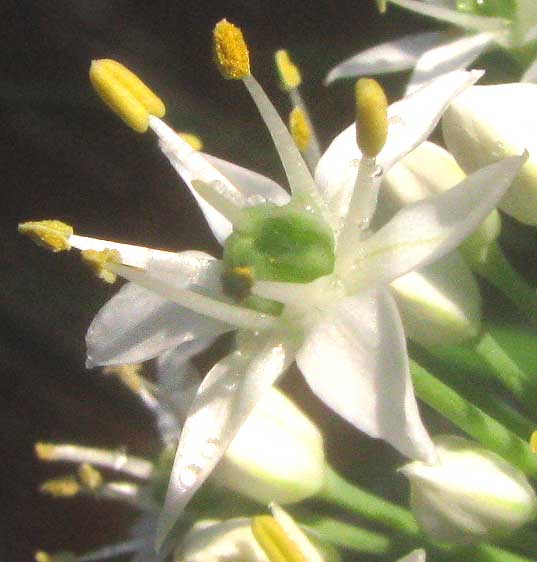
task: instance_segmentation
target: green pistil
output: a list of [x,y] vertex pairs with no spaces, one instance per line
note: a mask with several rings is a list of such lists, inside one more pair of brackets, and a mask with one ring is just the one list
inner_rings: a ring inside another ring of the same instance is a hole
[[[275,303],[251,295],[250,290],[256,280],[274,281],[296,283],[308,283],[322,276],[332,273],[335,261],[334,242],[331,229],[313,214],[296,210],[290,205],[283,207],[268,205],[262,205],[244,210],[243,220],[228,239],[224,247],[224,272],[222,279],[226,293],[242,304],[266,312],[276,313]],[[277,313],[281,312],[280,304]]]

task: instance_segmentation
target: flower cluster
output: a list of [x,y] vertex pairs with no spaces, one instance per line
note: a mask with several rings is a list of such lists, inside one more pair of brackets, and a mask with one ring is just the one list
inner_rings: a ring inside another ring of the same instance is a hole
[[[314,394],[352,426],[372,437],[383,439],[412,461],[401,470],[412,481],[412,509],[429,541],[471,542],[516,529],[536,516],[537,498],[523,473],[496,454],[457,439],[433,440],[423,425],[414,392],[406,338],[429,350],[490,337],[482,328],[479,288],[471,270],[494,277],[499,261],[496,240],[501,228],[497,205],[532,222],[537,199],[532,139],[517,136],[506,113],[495,128],[495,115],[481,104],[480,70],[420,73],[408,95],[390,106],[378,82],[360,78],[355,87],[356,121],[338,135],[321,155],[305,104],[299,94],[300,73],[284,50],[275,56],[283,87],[289,92],[293,108],[288,129],[253,75],[248,50],[240,29],[223,19],[214,30],[215,57],[223,78],[243,81],[270,133],[287,177],[289,192],[267,177],[204,153],[164,122],[165,104],[132,72],[112,59],[92,62],[89,79],[104,102],[136,132],[153,131],[162,151],[195,198],[223,252],[221,260],[196,250],[177,253],[86,237],[56,219],[21,223],[19,230],[56,252],[75,248],[104,281],[115,282],[117,275],[128,281],[95,317],[87,333],[87,367],[123,365],[122,377],[156,416],[165,451],[160,463],[128,458],[123,465],[142,469],[145,486],[102,482],[92,465],[114,466],[111,453],[48,445],[37,451],[44,460],[71,460],[86,466],[77,478],[47,483],[44,490],[61,496],[88,490],[98,496],[130,498],[144,513],[142,546],[175,547],[177,526],[184,524],[184,510],[207,478],[262,503],[294,503],[313,496],[334,501],[345,487],[326,462],[321,433],[274,385],[294,361]],[[186,560],[224,560],[225,556],[258,561],[331,559],[321,546],[313,546],[289,516],[276,506],[273,516],[197,522],[184,537],[180,556]],[[511,23],[486,15],[456,13],[450,21],[481,31],[444,48],[471,63],[477,45],[528,38],[535,30],[521,27],[522,1]],[[501,440],[489,437],[498,428],[479,411],[468,422],[444,391],[430,394],[429,403],[476,438],[493,444],[500,455],[514,454],[508,429]],[[392,521],[411,537],[423,536],[411,514],[355,488],[350,494],[368,501],[341,500],[370,515]],[[227,332],[235,332],[234,348],[199,381],[191,360]],[[156,358],[159,382],[155,388],[127,366]],[[391,0],[397,4],[446,15],[450,8],[414,0]],[[515,435],[518,464],[536,469],[526,443]],[[443,124],[448,151],[426,140],[445,113]],[[381,538],[362,530],[381,555],[388,551]],[[330,534],[319,520],[309,528],[330,542]],[[424,551],[413,552],[405,561],[424,561]],[[494,152],[503,134],[516,138]],[[414,378],[422,389],[425,374],[419,370]]]

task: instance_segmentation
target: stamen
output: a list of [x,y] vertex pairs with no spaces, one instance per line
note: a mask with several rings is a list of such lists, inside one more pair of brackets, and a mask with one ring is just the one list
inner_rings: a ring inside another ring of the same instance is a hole
[[103,477],[101,473],[91,465],[87,463],[84,463],[79,466],[78,471],[78,477],[82,485],[89,490],[94,491],[101,487],[103,484]]
[[384,91],[378,82],[374,79],[362,78],[357,81],[355,87],[356,109],[356,121],[357,143],[360,149],[365,156],[372,158],[376,157],[383,147],[386,141],[388,129],[388,119],[387,114],[388,104]]
[[223,19],[216,24],[213,33],[215,57],[219,69],[224,78],[229,79],[243,79],[250,74],[250,66],[248,49],[241,30],[236,26],[225,19]]
[[35,451],[39,460],[47,462],[60,462],[87,463],[114,471],[123,473],[132,477],[142,479],[148,479],[153,469],[153,463],[144,459],[126,454],[124,450],[110,450],[86,447],[70,444],[58,444],[38,442],[35,446]]
[[301,74],[299,69],[291,60],[288,51],[284,49],[281,49],[275,52],[275,63],[283,90],[292,90],[298,88],[302,82]]
[[165,114],[165,107],[163,103],[134,73],[118,62],[109,59],[93,60],[89,72],[90,80],[96,91],[105,103],[129,126],[137,132],[144,132],[148,129],[149,114],[162,118]]
[[248,296],[254,283],[254,277],[252,267],[244,266],[230,268],[222,273],[222,282],[224,289],[224,291],[236,300],[240,301]]
[[35,562],[76,562],[78,558],[74,553],[67,551],[62,551],[52,554],[50,554],[45,551],[39,550],[34,553]]
[[289,121],[289,128],[292,136],[297,146],[301,152],[305,152],[310,144],[312,136],[311,128],[304,112],[300,107],[296,107],[290,112]]
[[200,137],[192,133],[178,132],[178,134],[184,141],[188,143],[193,150],[197,151],[201,151],[203,147],[203,142]]
[[244,82],[266,125],[272,138],[287,176],[290,188],[296,199],[301,197],[304,207],[323,214],[324,205],[310,172],[290,133],[279,115],[260,85],[253,76],[249,75],[245,78]]
[[73,497],[79,494],[81,490],[80,484],[77,481],[72,475],[67,477],[62,477],[48,480],[41,484],[39,488],[40,492],[44,493],[56,498],[60,498]]
[[18,231],[22,234],[29,236],[34,242],[56,253],[62,251],[71,250],[70,238],[73,233],[73,228],[69,225],[57,220],[45,220],[43,221],[33,221],[22,223],[18,225]]
[[254,536],[271,562],[308,562],[298,547],[287,535],[279,523],[271,516],[265,515],[253,517],[251,523],[251,528]]
[[83,260],[94,272],[97,276],[105,282],[111,284],[116,283],[117,275],[108,269],[107,265],[112,262],[117,262],[118,264],[121,260],[121,254],[116,250],[110,249],[106,249],[101,251],[91,250],[85,250],[80,253]]
[[105,484],[99,488],[97,495],[100,498],[122,501],[138,507],[141,505],[140,486],[137,485],[130,482],[117,481],[111,482]]
[[196,192],[209,204],[233,224],[237,225],[241,219],[241,205],[235,198],[233,193],[226,189],[226,185],[218,180],[212,181],[209,183],[199,180],[194,179],[191,183]]
[[158,279],[152,278],[148,280],[144,272],[135,268],[118,265],[113,265],[114,271],[123,277],[155,292],[167,299],[202,315],[210,317],[233,326],[257,330],[265,330],[270,328],[276,320],[274,316],[231,304],[185,289],[178,288]]

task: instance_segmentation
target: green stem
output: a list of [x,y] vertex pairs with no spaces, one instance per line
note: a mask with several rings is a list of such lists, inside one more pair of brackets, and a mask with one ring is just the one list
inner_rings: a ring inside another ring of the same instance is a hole
[[[522,342],[515,343],[515,347],[510,349],[499,339],[497,334],[484,330],[478,341],[474,344],[473,349],[486,364],[489,370],[524,406],[528,411],[533,413],[537,411],[537,378],[532,370],[536,365],[531,366],[527,369],[517,361],[517,357],[513,353]],[[530,341],[524,341],[531,352],[535,355],[537,340],[532,333]],[[524,334],[519,331],[519,337],[524,339]]]
[[388,537],[382,534],[355,526],[329,517],[315,516],[305,520],[300,519],[301,523],[306,529],[311,531],[322,540],[334,545],[358,552],[379,555],[387,555],[391,553],[394,548],[392,540]]
[[525,279],[515,270],[506,258],[497,242],[491,242],[484,252],[480,253],[478,258],[472,252],[463,252],[472,269],[483,277],[503,293],[532,324],[533,326],[537,326],[537,293],[535,289],[529,286]]
[[424,367],[433,366],[440,371],[442,378],[460,394],[527,442],[532,434],[537,427],[536,423],[530,420],[496,393],[495,381],[491,380],[490,369],[476,351],[468,346],[441,346],[427,349],[429,353],[425,354],[423,350],[413,349],[413,356],[417,355],[416,359],[425,362]]
[[531,452],[527,443],[476,406],[465,399],[452,389],[440,381],[415,362],[411,360],[411,374],[417,396],[427,404],[460,428],[480,442],[486,447],[495,452],[519,468],[528,475],[537,476],[537,456]]
[[407,510],[362,489],[348,482],[330,467],[328,467],[324,486],[320,493],[320,497],[327,502],[343,507],[367,519],[389,527],[408,536],[420,537],[421,533],[418,525],[412,514]]
[[[353,513],[389,528],[411,539],[412,542],[416,541],[414,547],[425,544],[428,552],[453,561],[468,560],[475,562],[536,562],[536,561],[488,544],[483,543],[478,545],[462,547],[441,545],[433,543],[423,535],[412,513],[408,510],[366,491],[347,481],[328,466],[325,485],[319,496],[323,500],[349,510]],[[377,538],[379,548],[389,547]],[[328,528],[333,524],[330,520],[326,520]],[[325,540],[331,541],[328,533]],[[351,545],[347,546],[352,549]]]

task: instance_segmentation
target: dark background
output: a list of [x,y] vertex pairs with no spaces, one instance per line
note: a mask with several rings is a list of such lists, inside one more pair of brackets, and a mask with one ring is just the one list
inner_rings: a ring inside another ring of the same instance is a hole
[[[5,540],[0,542],[0,560],[29,561],[37,548],[82,552],[122,538],[133,513],[109,502],[98,504],[88,499],[51,500],[36,493],[40,481],[67,472],[69,467],[37,465],[32,448],[37,440],[66,441],[109,447],[124,445],[135,454],[148,455],[156,452],[156,435],[149,417],[116,381],[84,368],[84,334],[93,316],[117,288],[103,285],[81,264],[76,252],[54,256],[16,234],[18,221],[56,217],[74,225],[79,233],[173,250],[198,249],[220,254],[190,196],[156,146],[152,134],[138,135],[126,127],[102,105],[86,78],[91,58],[115,58],[133,69],[166,101],[168,122],[178,129],[195,132],[203,138],[207,151],[283,180],[276,154],[256,110],[241,85],[222,80],[211,60],[211,29],[224,16],[242,26],[250,46],[253,70],[281,112],[289,111],[286,96],[279,90],[272,64],[273,51],[285,46],[302,69],[305,83],[302,89],[324,145],[354,118],[351,83],[345,81],[325,89],[321,79],[334,64],[373,43],[424,27],[429,23],[394,9],[381,19],[372,0],[327,1],[294,1],[246,0],[241,2],[60,0],[54,1],[3,3],[0,9],[1,99],[0,158],[2,205],[0,279],[0,524]],[[398,494],[401,480],[393,477],[391,485],[368,472],[367,457],[390,470],[399,459],[390,449],[358,435],[333,418],[306,391],[296,372],[285,380],[312,415],[323,422],[332,461],[386,495]],[[382,79],[392,100],[402,94],[402,75]]]

